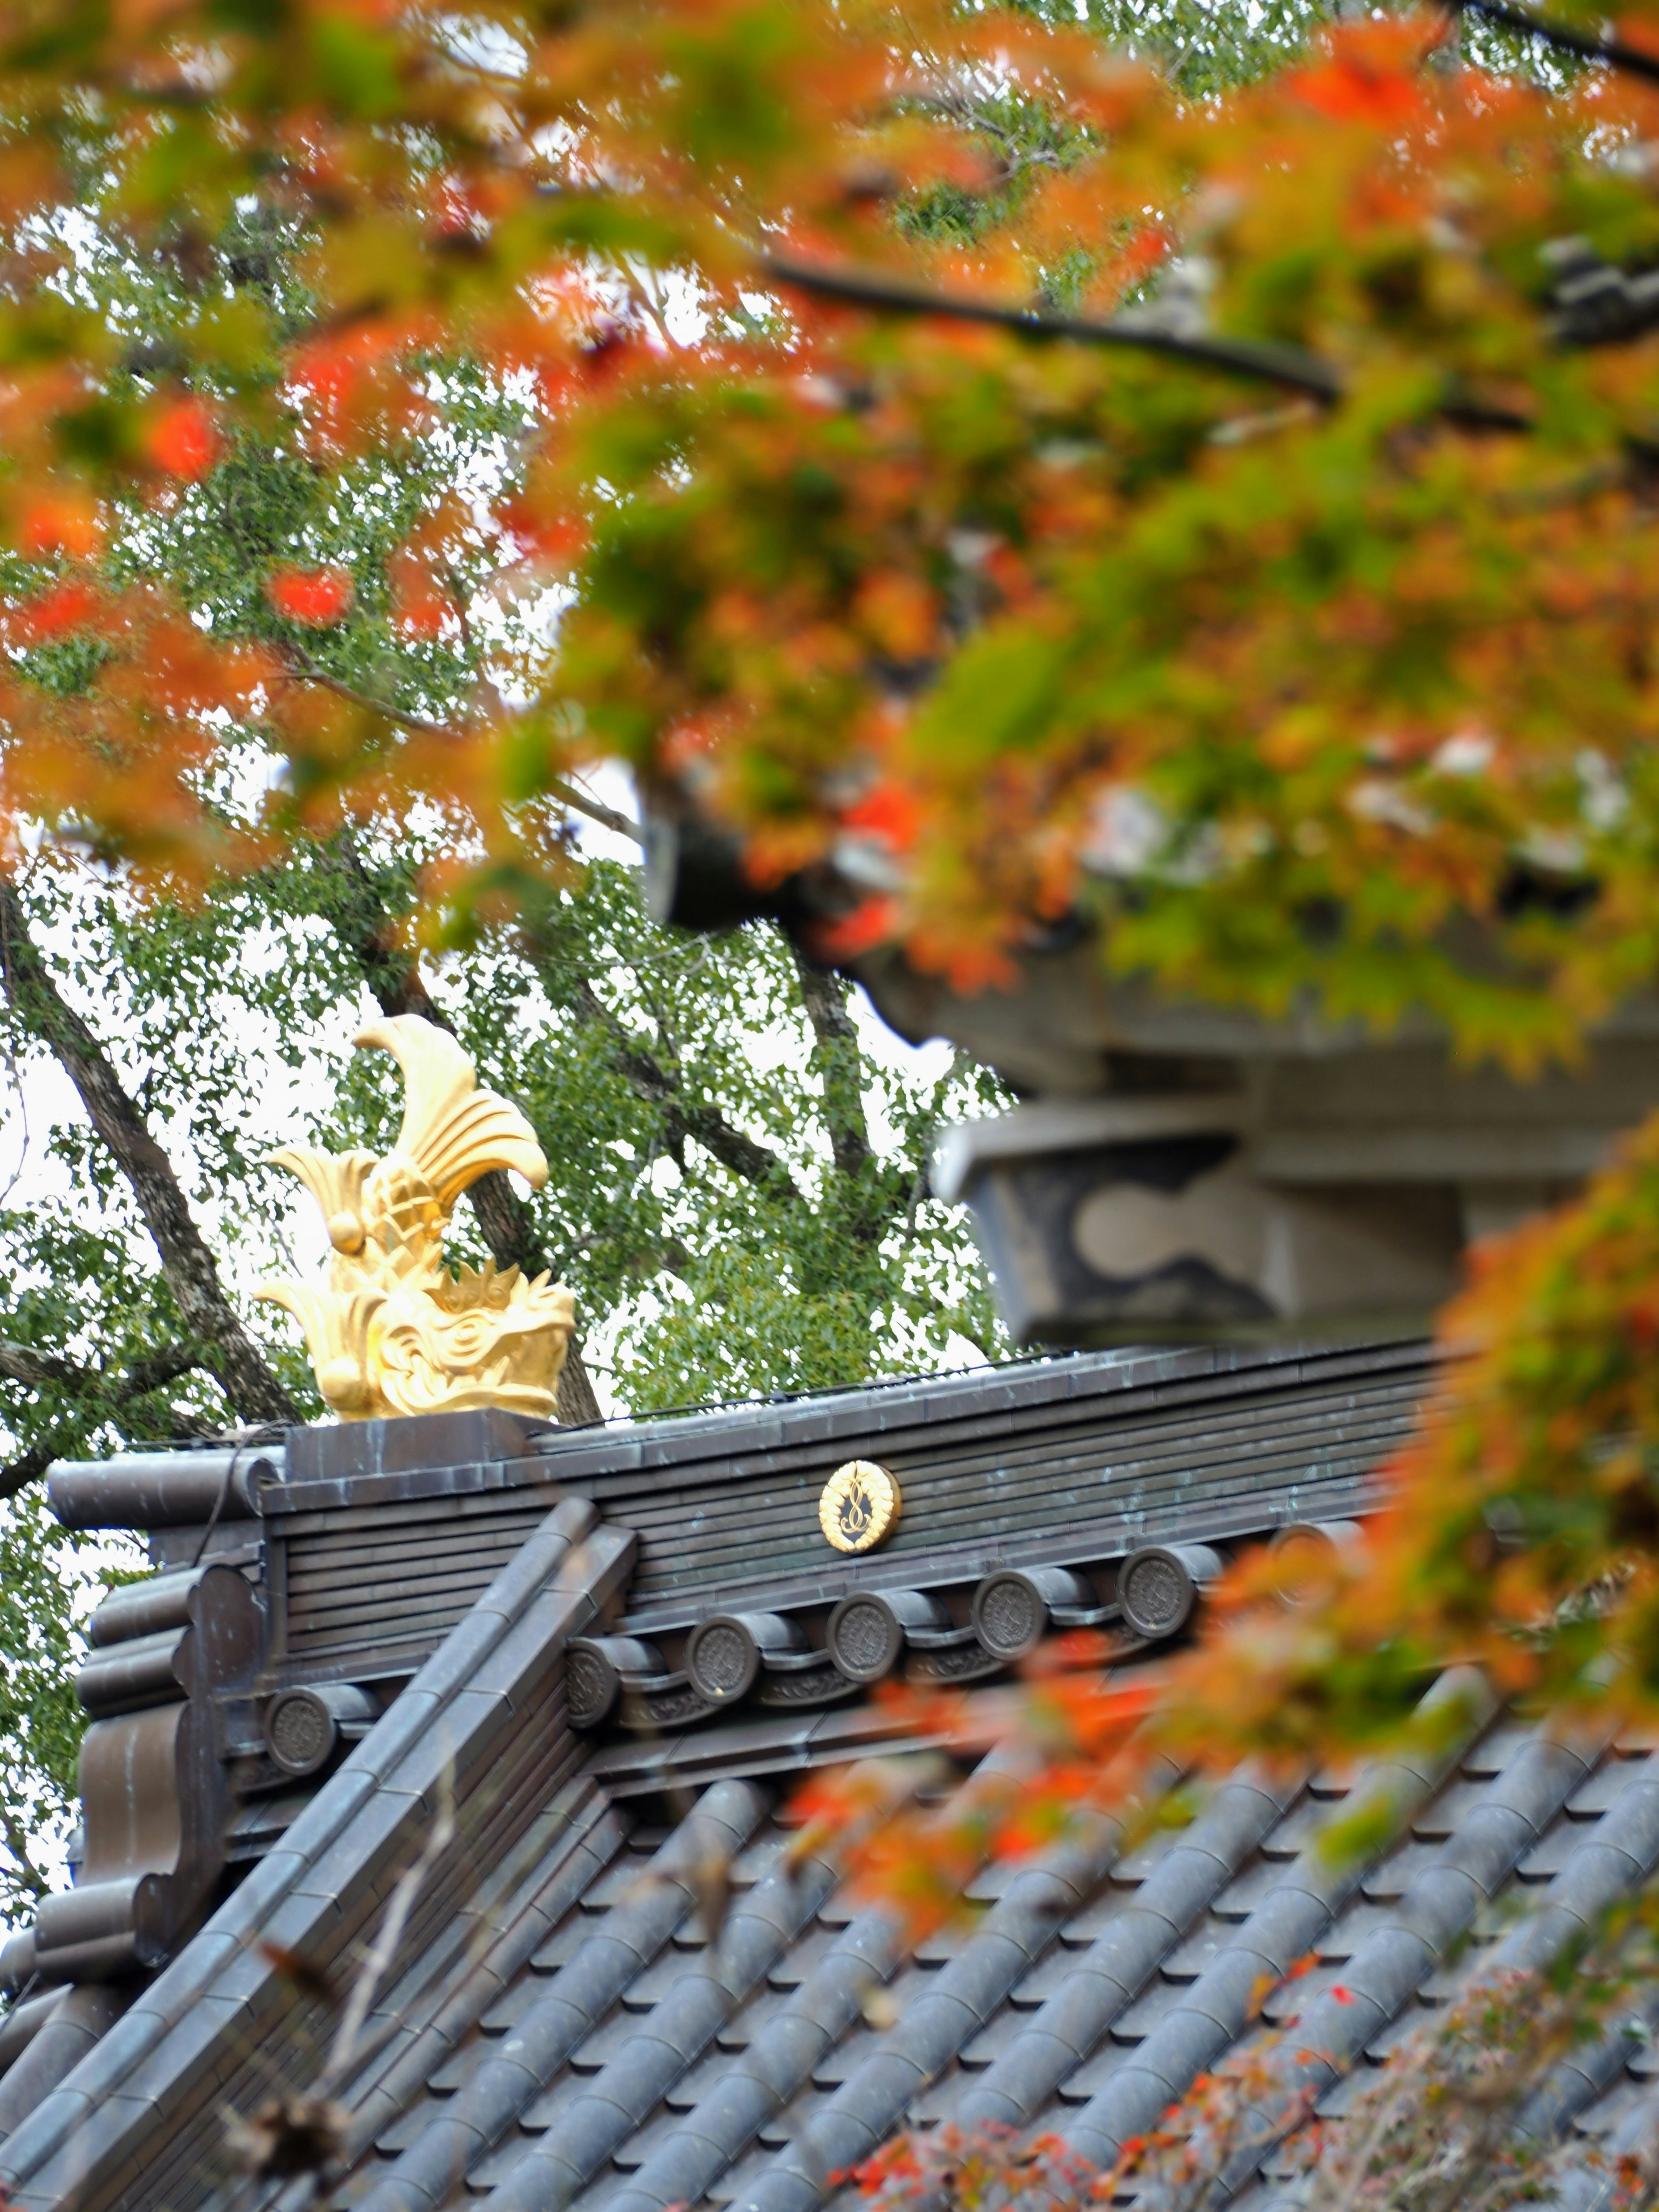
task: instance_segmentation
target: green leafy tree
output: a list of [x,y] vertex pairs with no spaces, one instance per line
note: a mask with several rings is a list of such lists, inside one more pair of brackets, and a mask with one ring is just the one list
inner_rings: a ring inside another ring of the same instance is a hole
[[[37,1489],[10,1501],[0,1519],[0,1924],[30,1917],[36,1901],[59,1879],[62,1851],[74,1822],[75,1765],[84,1717],[74,1697],[73,1673],[81,1646],[72,1622],[86,1604],[88,1577],[80,1547],[58,1526]],[[106,1574],[121,1571],[118,1551],[99,1561]]]

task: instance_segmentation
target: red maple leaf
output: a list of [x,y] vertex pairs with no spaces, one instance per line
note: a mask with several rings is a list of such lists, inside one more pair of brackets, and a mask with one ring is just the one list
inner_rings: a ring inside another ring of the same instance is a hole
[[156,466],[173,476],[191,481],[204,476],[212,466],[220,451],[220,437],[210,411],[199,399],[183,398],[166,407],[149,424],[144,444],[149,457]]
[[265,582],[266,598],[275,611],[284,618],[311,627],[325,627],[339,622],[351,608],[354,597],[353,580],[348,573],[336,568],[307,569],[287,568],[273,571]]

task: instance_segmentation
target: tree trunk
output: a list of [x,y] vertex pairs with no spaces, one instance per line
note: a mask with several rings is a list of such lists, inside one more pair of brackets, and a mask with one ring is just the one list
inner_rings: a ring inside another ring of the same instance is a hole
[[812,964],[791,946],[805,1009],[815,1037],[815,1057],[821,1070],[826,1123],[836,1166],[841,1174],[856,1180],[873,1157],[863,1100],[864,1068],[856,1030],[839,976]]
[[64,1000],[29,933],[25,911],[12,884],[0,878],[0,975],[10,1005],[26,1029],[49,1046],[72,1081],[94,1127],[134,1193],[161,1260],[166,1279],[187,1328],[217,1351],[217,1376],[235,1414],[244,1422],[296,1424],[303,1418],[231,1305],[173,1170],[86,1023]]

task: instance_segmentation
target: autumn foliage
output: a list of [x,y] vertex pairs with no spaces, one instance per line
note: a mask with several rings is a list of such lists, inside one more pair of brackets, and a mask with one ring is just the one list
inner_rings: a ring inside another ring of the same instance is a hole
[[1653,1462],[1659,1423],[1655,1347],[1659,1308],[1659,1132],[1649,1123],[1578,1204],[1476,1251],[1470,1286],[1442,1318],[1447,1386],[1393,1468],[1392,1498],[1363,1551],[1328,1560],[1322,1585],[1294,1609],[1272,1603],[1275,1562],[1258,1558],[1235,1574],[1221,1623],[1190,1662],[1182,1686],[1182,1732],[1204,1738],[1203,1710],[1221,1716],[1216,1740],[1252,1741],[1285,1758],[1306,1755],[1339,1735],[1349,1741],[1398,1723],[1414,1680],[1449,1656],[1475,1662],[1510,1696],[1556,1711],[1650,1716],[1659,1701],[1659,1530]]
[[[1645,975],[1651,937],[1651,337],[1563,346],[1550,299],[1564,240],[1635,269],[1659,249],[1659,206],[1643,158],[1659,92],[1627,74],[1592,70],[1555,88],[1459,64],[1454,24],[1430,12],[1346,26],[1293,67],[1219,101],[1186,99],[1162,72],[1036,16],[873,0],[836,10],[751,0],[447,11],[317,0],[267,15],[184,4],[63,21],[35,4],[0,9],[6,87],[0,531],[21,556],[12,622],[48,635],[130,506],[181,497],[243,439],[283,437],[326,472],[435,434],[441,363],[465,356],[527,398],[527,434],[472,501],[496,550],[495,603],[574,594],[533,698],[484,697],[436,749],[392,716],[305,690],[306,659],[270,635],[252,690],[242,640],[213,638],[234,727],[292,764],[231,819],[204,774],[200,719],[130,702],[131,634],[112,608],[86,624],[116,641],[70,715],[40,715],[15,656],[3,710],[8,810],[126,847],[176,883],[264,848],[287,828],[436,799],[490,870],[545,863],[538,795],[583,756],[617,754],[734,827],[763,880],[856,855],[860,895],[822,918],[826,951],[892,940],[963,982],[1003,979],[1030,928],[1080,906],[1116,968],[1278,1009],[1300,990],[1375,1022],[1425,1006],[1471,1047],[1535,1065]],[[121,345],[72,284],[85,223],[190,276],[166,346]],[[936,314],[867,313],[811,289],[847,274],[971,304],[1167,316],[1132,344],[1056,342]],[[243,276],[215,243],[251,203],[284,225],[305,313]],[[389,573],[393,610],[412,635],[440,635],[455,610],[423,516]],[[281,623],[332,627],[375,580],[274,562],[263,596]],[[981,119],[989,102],[1045,118],[1048,152],[1015,173]],[[1206,342],[1182,352],[1166,300],[1186,282]],[[966,228],[905,218],[948,192],[981,210]],[[1125,857],[1123,801],[1156,827]],[[104,744],[125,763],[107,803]]]

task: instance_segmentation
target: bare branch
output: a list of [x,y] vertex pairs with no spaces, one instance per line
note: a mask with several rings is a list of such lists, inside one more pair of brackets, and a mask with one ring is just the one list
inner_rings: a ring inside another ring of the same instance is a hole
[[349,2069],[369,2008],[398,1952],[410,1914],[422,1887],[455,1836],[453,1765],[444,1767],[438,1784],[439,1811],[417,1860],[400,1875],[389,1899],[376,1939],[357,1969],[321,2077],[319,2087],[325,2096],[335,2094]]
[[549,793],[570,809],[642,847],[646,840],[643,827],[630,817],[586,794],[568,779],[556,776],[546,779]]
[[1060,168],[1064,158],[1056,149],[1022,144],[1020,133],[1014,126],[982,110],[963,94],[947,95],[927,95],[909,103],[924,112],[937,114],[970,130],[994,138],[1002,149],[1001,170],[996,181],[1006,185],[1031,167]]
[[290,647],[286,656],[290,674],[411,732],[440,739],[453,739],[459,734],[450,726],[418,714],[365,692],[334,675]]

